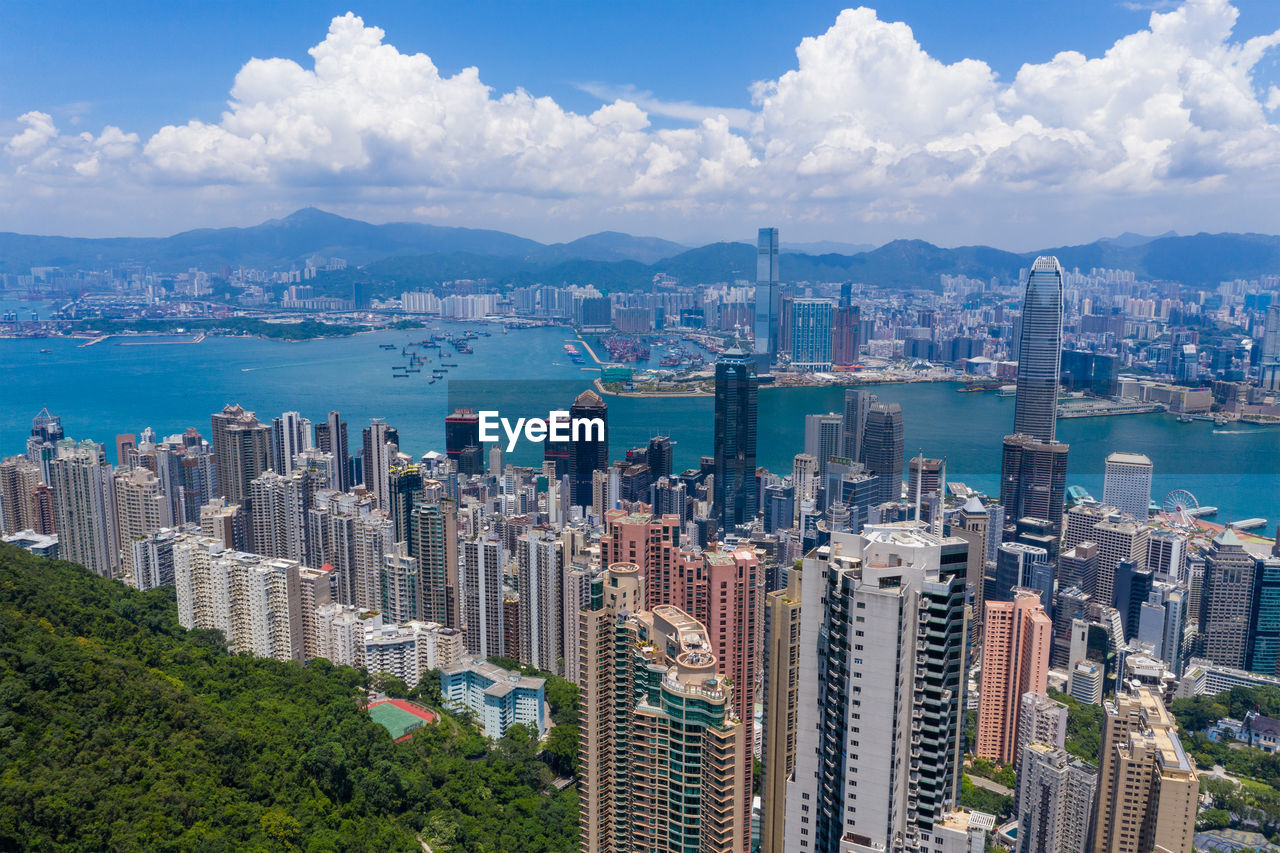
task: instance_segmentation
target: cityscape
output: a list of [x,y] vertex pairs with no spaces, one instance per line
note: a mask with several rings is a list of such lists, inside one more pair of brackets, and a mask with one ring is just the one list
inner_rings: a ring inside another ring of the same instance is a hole
[[[525,222],[538,241],[431,212],[374,224],[321,196],[263,221],[146,237],[0,236],[0,850],[362,850],[628,853],[1163,853],[1280,851],[1280,238],[1254,232],[1126,234],[1072,245],[1028,230],[1023,251],[926,243],[906,218],[880,243],[846,243],[783,203],[710,242],[672,211],[666,239],[607,230],[569,241]],[[444,81],[425,54],[404,55],[350,13],[313,49],[315,85],[328,84],[341,47],[362,43],[364,70],[429,66],[436,84],[469,84],[474,67]],[[1143,5],[1144,39],[1240,14],[1225,0]],[[251,122],[253,91],[289,60],[251,60],[240,73],[220,134]],[[862,51],[887,23],[860,8],[796,49],[802,77],[822,41],[857,29]],[[1213,61],[1250,73],[1280,32],[1237,43],[1228,24]],[[683,130],[637,125],[622,97],[589,119],[680,148]],[[626,90],[654,116],[678,120],[699,106]],[[799,77],[754,85],[761,123]],[[23,157],[46,120],[24,114],[6,156]],[[197,121],[155,134],[146,150],[191,143]],[[106,132],[86,139],[106,164],[114,155]],[[746,120],[729,108],[722,131],[737,140]],[[0,186],[26,187],[24,165]],[[221,135],[201,149],[227,156]]]

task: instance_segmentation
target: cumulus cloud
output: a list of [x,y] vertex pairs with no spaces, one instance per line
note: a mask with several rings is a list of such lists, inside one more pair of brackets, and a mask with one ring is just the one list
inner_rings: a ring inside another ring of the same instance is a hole
[[[801,41],[793,70],[750,86],[752,109],[721,109],[658,97],[630,86],[581,85],[603,103],[585,115],[522,89],[495,93],[475,67],[444,76],[427,55],[400,53],[380,29],[351,14],[333,19],[325,39],[310,50],[310,67],[285,59],[252,59],[236,75],[227,109],[219,118],[164,127],[145,141],[110,125],[98,135],[61,133],[47,113],[27,112],[3,147],[10,168],[0,188],[19,195],[34,181],[71,199],[85,183],[174,199],[350,201],[364,211],[381,196],[388,218],[469,213],[472,219],[563,216],[571,220],[726,222],[722,233],[767,214],[777,221],[911,226],[943,239],[966,228],[999,227],[1001,205],[1023,206],[1027,193],[1051,192],[1078,211],[1092,205],[1131,212],[1135,201],[1194,195],[1200,212],[1216,197],[1224,207],[1242,189],[1264,196],[1280,185],[1280,136],[1269,115],[1280,106],[1280,89],[1255,86],[1254,70],[1280,39],[1280,32],[1241,41],[1232,36],[1238,13],[1228,0],[1190,0],[1167,10],[1155,3],[1146,28],[1120,39],[1100,57],[1065,50],[1046,62],[1024,65],[1006,82],[979,58],[945,63],[928,54],[905,23],[883,21],[872,8],[845,9],[826,32]],[[649,116],[680,120],[686,126],[654,128]],[[1036,226],[1045,232],[1054,225],[1048,212]]]

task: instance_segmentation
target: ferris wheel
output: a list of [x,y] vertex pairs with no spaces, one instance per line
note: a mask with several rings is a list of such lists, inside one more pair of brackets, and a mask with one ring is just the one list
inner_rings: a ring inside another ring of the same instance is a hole
[[1199,503],[1193,494],[1184,489],[1176,489],[1168,493],[1164,498],[1162,508],[1165,514],[1177,516],[1181,523],[1189,525],[1193,523],[1194,518],[1193,511],[1199,508]]

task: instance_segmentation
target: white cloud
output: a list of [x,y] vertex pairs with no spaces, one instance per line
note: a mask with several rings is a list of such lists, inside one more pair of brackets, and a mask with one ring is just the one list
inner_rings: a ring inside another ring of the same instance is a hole
[[[28,112],[4,145],[1,218],[57,208],[49,194],[69,208],[95,191],[125,197],[170,223],[169,209],[195,216],[217,209],[243,223],[246,210],[314,203],[377,219],[436,216],[562,237],[552,221],[643,228],[684,236],[695,226],[706,236],[736,233],[762,217],[801,224],[814,236],[899,236],[901,227],[934,239],[1000,241],[1005,223],[1015,221],[1021,239],[1048,241],[1065,228],[1054,206],[1130,217],[1121,230],[1153,226],[1191,228],[1222,211],[1224,226],[1273,209],[1280,176],[1280,136],[1268,113],[1280,107],[1280,89],[1254,87],[1254,68],[1280,40],[1280,33],[1235,42],[1236,9],[1226,0],[1192,0],[1150,16],[1148,27],[1119,40],[1100,57],[1066,51],[1003,82],[981,59],[942,63],[922,49],[907,24],[882,21],[871,8],[845,9],[826,32],[801,41],[794,70],[751,86],[752,110],[717,109],[628,87],[582,84],[604,103],[586,116],[520,89],[495,93],[472,67],[444,77],[426,54],[404,54],[352,14],[333,19],[327,37],[310,51],[310,68],[286,59],[252,59],[237,73],[226,112],[217,120],[166,126],[145,141],[110,125],[97,136],[61,134],[48,113]],[[1103,217],[1084,214],[1069,237],[1116,229]],[[1027,209],[1028,193],[1052,194],[1041,216]],[[679,119],[688,126],[654,129],[649,116]]]

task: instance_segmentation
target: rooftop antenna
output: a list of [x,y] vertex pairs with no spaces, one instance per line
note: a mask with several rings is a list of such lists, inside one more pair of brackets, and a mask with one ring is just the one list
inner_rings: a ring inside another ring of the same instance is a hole
[[943,530],[943,520],[945,505],[946,484],[947,480],[946,472],[947,458],[944,456],[942,460],[939,490],[939,501],[937,513],[937,517],[932,520],[935,534],[941,537]]
[[914,507],[916,524],[920,524],[923,459],[923,451],[921,449],[916,460],[917,464],[916,478],[915,499]]

